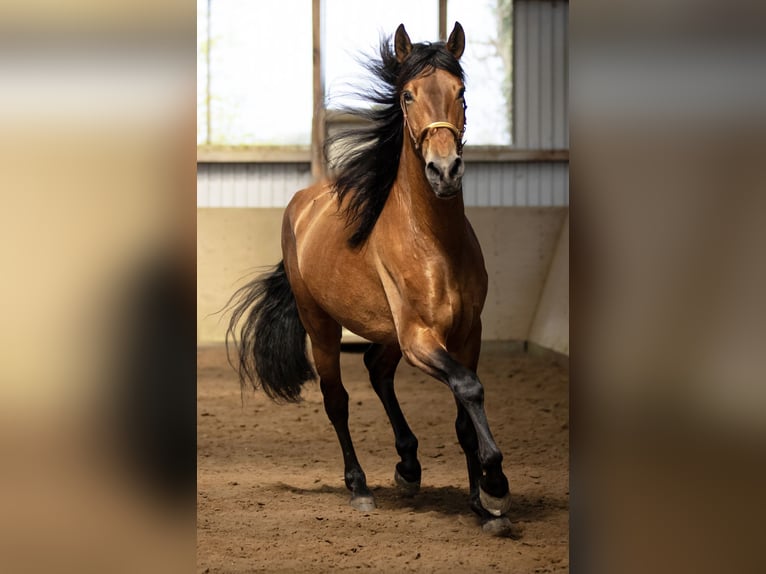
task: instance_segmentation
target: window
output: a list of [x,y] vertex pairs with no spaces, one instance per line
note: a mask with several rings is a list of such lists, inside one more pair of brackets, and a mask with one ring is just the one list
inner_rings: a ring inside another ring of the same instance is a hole
[[[312,110],[312,0],[280,0],[276,2],[245,0],[197,0],[198,18],[198,144],[206,146],[308,146],[311,142]],[[438,39],[440,18],[445,21],[448,34],[457,19],[465,27],[467,43],[462,62],[466,72],[468,115],[467,145],[510,145],[512,132],[511,101],[512,88],[511,20],[512,0],[449,0],[445,2],[402,0],[321,0],[323,72],[327,107],[330,111],[350,105],[362,105],[349,94],[365,80],[365,72],[356,58],[375,54],[381,36],[392,35],[399,23],[404,23],[413,42]],[[446,6],[446,14],[439,14],[440,6]]]
[[312,13],[310,0],[280,0],[276,3],[247,0],[198,0],[198,144],[223,145],[308,145],[310,141],[312,110]]
[[466,134],[467,145],[510,145],[512,130],[512,48],[511,43],[512,31],[512,0],[449,0],[447,12],[448,31],[455,20],[461,23],[466,33],[466,51],[461,60],[466,74],[466,92],[468,128]]
[[325,0],[323,49],[326,104],[329,110],[336,110],[342,107],[363,105],[349,93],[353,89],[366,86],[367,74],[357,58],[377,55],[381,38],[393,35],[400,23],[404,23],[413,42],[438,39],[438,5],[436,1],[389,0],[382,2],[335,0]]

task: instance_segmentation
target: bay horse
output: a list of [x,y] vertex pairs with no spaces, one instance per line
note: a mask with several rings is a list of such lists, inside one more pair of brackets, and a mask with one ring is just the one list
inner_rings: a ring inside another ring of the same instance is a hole
[[[243,389],[250,383],[276,401],[299,401],[302,385],[318,375],[325,409],[337,435],[343,455],[345,485],[351,491],[350,506],[365,511],[376,507],[354,448],[348,426],[349,397],[342,383],[339,359],[343,326],[373,343],[363,356],[372,385],[390,419],[400,460],[395,467],[395,483],[411,495],[419,490],[422,469],[417,457],[418,441],[406,421],[394,391],[394,374],[401,358],[450,387],[457,404],[456,432],[467,461],[471,508],[479,515],[483,530],[501,537],[510,533],[508,481],[502,470],[502,455],[491,434],[484,406],[484,389],[476,373],[481,344],[481,314],[487,291],[487,275],[479,242],[464,213],[462,139],[466,124],[463,71],[459,61],[465,46],[464,28],[456,22],[447,42],[412,44],[403,24],[396,30],[392,50],[390,39],[381,41],[380,55],[366,64],[378,83],[367,95],[375,107],[361,113],[369,124],[338,136],[334,144],[338,150],[334,177],[297,192],[285,209],[281,237],[283,259],[272,271],[239,289],[229,302],[231,316],[225,340],[235,339],[240,322],[237,369]],[[310,338],[314,368],[306,356],[306,334]]]

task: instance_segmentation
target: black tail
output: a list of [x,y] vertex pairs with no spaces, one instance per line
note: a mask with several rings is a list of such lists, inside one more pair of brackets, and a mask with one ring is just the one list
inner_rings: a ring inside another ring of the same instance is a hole
[[238,365],[232,365],[238,370],[241,386],[246,387],[249,380],[255,390],[260,385],[268,396],[275,401],[298,402],[304,382],[317,378],[306,354],[306,331],[299,317],[296,302],[285,272],[284,263],[280,262],[272,272],[261,276],[236,291],[227,305],[231,310],[231,318],[226,334],[227,355],[230,337],[236,344],[236,328],[244,316],[238,347]]

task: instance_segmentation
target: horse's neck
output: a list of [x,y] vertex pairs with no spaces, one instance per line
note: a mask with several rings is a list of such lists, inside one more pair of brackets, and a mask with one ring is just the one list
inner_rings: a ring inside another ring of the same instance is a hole
[[397,179],[392,189],[393,199],[397,208],[403,212],[398,216],[401,223],[420,236],[430,236],[447,249],[459,249],[463,242],[463,237],[466,232],[464,206],[462,194],[448,200],[437,198],[425,176],[425,167],[421,158],[417,155],[408,138],[405,138],[405,144],[402,152]]

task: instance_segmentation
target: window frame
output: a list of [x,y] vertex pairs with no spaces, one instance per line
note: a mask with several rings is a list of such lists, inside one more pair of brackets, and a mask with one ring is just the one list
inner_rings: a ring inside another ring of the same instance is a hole
[[[325,94],[322,67],[322,23],[323,19],[322,0],[312,0],[313,56],[312,69],[313,73],[312,90],[313,106],[311,140],[310,145],[239,145],[197,144],[197,163],[310,163],[313,177],[320,177],[325,174],[324,147],[328,124],[339,120],[338,114],[325,108]],[[464,152],[466,161],[497,162],[569,162],[569,149],[531,149],[519,148],[514,143],[507,145],[465,145]],[[438,0],[438,26],[440,39],[445,40],[447,36],[447,8],[448,0]],[[515,97],[511,105],[515,107]]]

